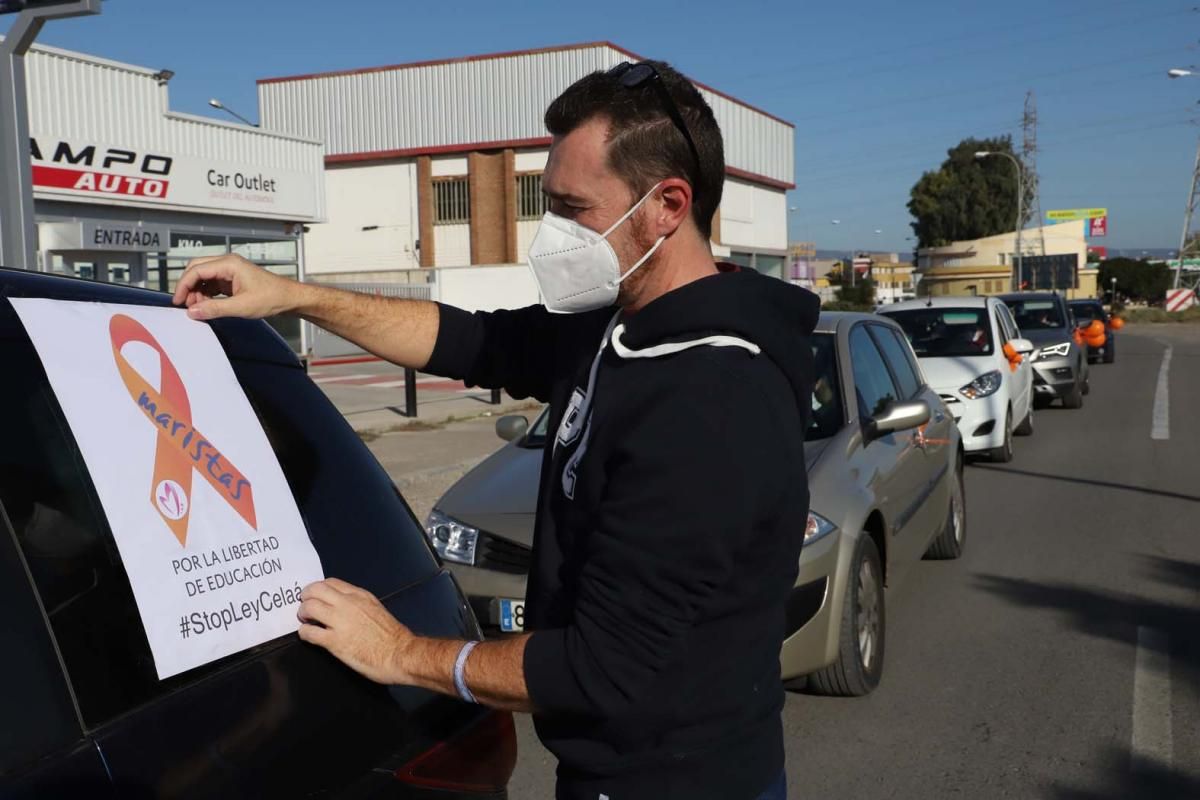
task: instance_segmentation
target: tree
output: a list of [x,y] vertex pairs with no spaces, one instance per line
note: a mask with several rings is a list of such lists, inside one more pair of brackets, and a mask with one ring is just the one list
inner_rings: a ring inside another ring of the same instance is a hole
[[948,152],[948,157],[936,171],[925,172],[912,189],[908,209],[915,219],[911,226],[918,240],[918,247],[940,246],[955,241],[975,239],[1013,230],[1017,214],[1017,176],[1011,161],[1001,156],[977,159],[974,154],[980,150],[1013,154],[1011,137],[1007,136],[980,140],[972,138],[965,139]]
[[1103,292],[1110,291],[1112,277],[1117,278],[1117,291],[1119,295],[1151,303],[1159,303],[1163,301],[1172,279],[1171,270],[1164,263],[1155,263],[1127,258],[1114,258],[1100,262],[1098,275],[1099,289]]
[[843,310],[873,310],[875,306],[875,284],[872,279],[863,277],[853,286],[842,284],[836,291],[837,302]]

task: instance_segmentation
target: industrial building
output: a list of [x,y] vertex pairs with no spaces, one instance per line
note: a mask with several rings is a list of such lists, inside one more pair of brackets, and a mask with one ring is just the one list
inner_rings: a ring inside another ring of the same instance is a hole
[[[546,206],[540,187],[550,142],[543,123],[543,111],[560,92],[585,74],[643,58],[606,41],[586,44],[316,74],[262,79],[257,83],[263,130],[324,142],[328,222],[311,226],[306,238],[308,272],[313,280],[348,282],[421,281],[418,270],[522,263]],[[708,86],[696,84],[712,107],[724,134],[727,170],[723,201],[712,226],[715,255],[782,278],[787,254],[787,210],[784,192],[793,187],[794,129],[790,123]]]

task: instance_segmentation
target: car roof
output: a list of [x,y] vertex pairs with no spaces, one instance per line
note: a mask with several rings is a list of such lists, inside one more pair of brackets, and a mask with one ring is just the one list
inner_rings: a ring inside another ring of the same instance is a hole
[[999,298],[1005,302],[1031,300],[1036,301],[1040,301],[1064,299],[1063,296],[1055,292],[1016,292],[999,295]]
[[917,310],[927,308],[987,308],[989,296],[961,295],[963,296],[946,296],[930,297],[889,304],[879,309],[879,313],[884,313],[895,311]]
[[1104,306],[1098,298],[1075,298],[1067,301],[1069,305],[1082,305],[1086,304],[1091,305]]
[[[69,276],[0,267],[0,295],[7,297],[22,297],[163,307],[172,307],[172,296],[165,293],[141,288],[105,283]],[[210,324],[229,357],[298,366],[297,356],[278,334],[264,321],[227,318],[211,321]]]
[[835,334],[839,328],[861,321],[883,322],[890,325],[896,325],[893,321],[881,317],[877,314],[866,312],[832,311],[821,311],[814,333]]

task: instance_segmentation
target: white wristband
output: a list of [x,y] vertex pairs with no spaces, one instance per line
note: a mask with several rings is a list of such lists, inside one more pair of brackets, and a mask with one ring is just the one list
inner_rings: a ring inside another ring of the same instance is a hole
[[465,680],[465,666],[470,653],[479,642],[475,641],[468,641],[461,648],[456,659],[453,672],[454,685],[461,699],[469,703],[477,704],[478,702],[468,687]]

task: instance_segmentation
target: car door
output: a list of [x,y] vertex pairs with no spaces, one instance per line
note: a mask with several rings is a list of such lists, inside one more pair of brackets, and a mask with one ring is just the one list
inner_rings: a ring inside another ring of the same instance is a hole
[[[78,778],[94,763],[122,796],[247,798],[321,796],[360,780],[394,781],[384,764],[399,765],[470,722],[478,712],[457,700],[370,683],[291,634],[160,681],[125,569],[91,479],[38,358],[9,305],[0,300],[0,356],[8,382],[0,398],[0,498],[11,535],[36,590],[55,645],[55,666],[70,685],[75,738],[64,737],[60,769],[47,771],[39,780]],[[233,366],[273,445],[327,575],[344,578],[377,594],[389,609],[418,633],[453,638],[474,637],[478,631],[449,574],[440,570],[417,525],[391,481],[299,367],[236,359]],[[104,797],[97,791],[41,791],[39,797]],[[237,320],[238,346],[249,347],[256,330]],[[25,648],[33,637],[17,632],[16,639]],[[492,755],[483,750],[475,754],[480,764]],[[0,785],[7,789],[8,774],[0,771]]]
[[1002,346],[1022,336],[1007,306],[1003,303],[995,303],[993,314],[997,331],[997,340],[1000,344],[997,350],[1003,365],[1002,369],[1006,370],[1005,376],[1011,383],[1010,400],[1013,406],[1013,415],[1014,425],[1020,424],[1029,414],[1032,402],[1032,392],[1033,380],[1031,354],[1026,354],[1014,371],[1002,355]]
[[[883,514],[888,534],[885,574],[889,576],[889,585],[904,572],[916,547],[911,536],[913,518],[919,508],[924,479],[924,455],[915,444],[914,431],[896,431],[864,444],[861,482],[867,486],[874,497],[877,509]],[[858,322],[849,333],[849,349],[859,421],[865,427],[868,420],[902,399],[891,370],[870,331],[872,325]]]
[[898,434],[907,444],[908,450],[902,463],[907,474],[901,477],[910,488],[909,502],[902,512],[895,553],[906,566],[920,559],[932,538],[944,521],[948,500],[949,484],[943,480],[947,461],[944,442],[950,442],[949,428],[955,424],[943,410],[941,400],[925,386],[920,372],[913,362],[910,348],[902,333],[887,325],[871,324],[868,328],[890,372],[902,402],[925,401],[932,411],[929,421],[915,429]]
[[5,514],[0,514],[0,603],[6,611],[2,630],[6,646],[0,662],[0,705],[3,709],[4,723],[0,728],[0,796],[10,800],[55,797],[107,798],[113,796],[113,788],[97,748],[84,734],[41,609]]

